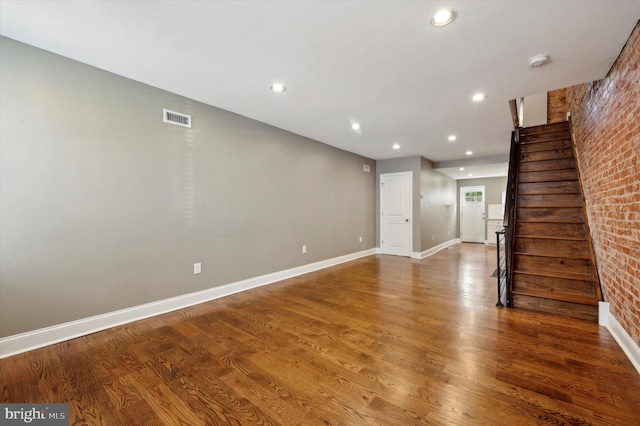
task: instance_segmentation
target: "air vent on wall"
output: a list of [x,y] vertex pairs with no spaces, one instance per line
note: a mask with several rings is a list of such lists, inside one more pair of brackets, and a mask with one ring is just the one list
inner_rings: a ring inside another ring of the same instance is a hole
[[181,113],[166,109],[163,109],[163,122],[177,125],[185,127],[191,128],[191,116]]

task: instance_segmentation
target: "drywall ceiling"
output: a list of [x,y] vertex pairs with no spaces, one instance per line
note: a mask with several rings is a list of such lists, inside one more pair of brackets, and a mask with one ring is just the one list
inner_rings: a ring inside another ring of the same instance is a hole
[[[17,1],[1,0],[0,5],[0,31],[2,35],[168,91],[219,107],[375,160],[420,155],[437,162],[467,159],[466,151],[472,150],[475,158],[507,154],[512,127],[507,100],[602,78],[606,75],[640,17],[640,0],[568,1],[251,1]],[[445,6],[457,9],[458,19],[450,25],[439,29],[430,24],[433,13]],[[549,54],[552,62],[538,69],[528,68],[527,59],[538,54]],[[268,90],[274,81],[282,81],[288,89],[279,95]],[[485,92],[488,98],[479,104],[470,99],[475,92]],[[351,130],[352,121],[360,123],[360,131]],[[450,133],[458,136],[455,142],[446,141]]]

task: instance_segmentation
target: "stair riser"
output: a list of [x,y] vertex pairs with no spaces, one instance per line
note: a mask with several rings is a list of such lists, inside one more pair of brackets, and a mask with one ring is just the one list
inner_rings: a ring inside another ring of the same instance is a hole
[[581,208],[528,208],[518,206],[516,213],[516,221],[543,222],[557,222],[584,223],[584,218],[583,213]]
[[517,308],[527,309],[577,318],[597,322],[598,320],[598,306],[583,305],[567,302],[558,301],[528,296],[514,294],[512,298],[513,306]]
[[582,275],[586,277],[590,277],[592,272],[590,260],[576,259],[571,259],[558,257],[554,258],[514,254],[514,269],[518,271],[527,272],[550,273],[548,274],[559,273]]
[[529,161],[521,162],[519,168],[520,173],[521,172],[550,171],[572,169],[576,168],[575,160],[572,158],[565,158],[563,159],[557,159]]
[[516,238],[520,238],[521,235],[529,235],[555,237],[572,238],[587,238],[585,224],[561,223],[524,223],[516,223]]
[[573,180],[577,179],[577,172],[574,168],[573,170],[557,170],[537,172],[520,172],[518,178],[520,183],[547,182],[552,182]]
[[537,253],[554,254],[559,257],[566,256],[589,256],[588,244],[586,240],[581,241],[567,240],[557,240],[545,239],[525,238],[516,238],[515,247],[515,252],[530,253],[532,252]]
[[564,158],[574,158],[573,151],[569,148],[564,149],[557,149],[542,151],[520,151],[520,157],[521,161],[533,161],[552,160]]
[[513,290],[518,292],[525,293],[529,291],[540,291],[561,296],[565,295],[572,296],[591,298],[595,301],[596,296],[593,281],[588,281],[572,280],[554,277],[547,277],[514,273],[513,280]]
[[560,131],[549,132],[537,134],[528,134],[522,135],[521,132],[520,142],[524,144],[527,143],[533,143],[549,141],[550,140],[571,138],[570,133],[566,130],[558,130]]
[[517,203],[518,207],[573,207],[571,208],[581,207],[581,201],[580,194],[547,194],[543,195],[523,195],[518,197]]
[[568,122],[560,122],[540,125],[523,128],[521,129],[520,134],[522,136],[552,132],[557,131],[569,131]]
[[551,150],[558,149],[572,149],[572,144],[571,139],[567,138],[568,139],[563,139],[550,141],[546,142],[526,143],[520,143],[520,151],[529,153],[532,152]]
[[576,179],[575,181],[553,182],[544,182],[536,183],[538,182],[524,183],[520,182],[518,186],[518,195],[552,194],[558,194],[579,193],[579,185]]

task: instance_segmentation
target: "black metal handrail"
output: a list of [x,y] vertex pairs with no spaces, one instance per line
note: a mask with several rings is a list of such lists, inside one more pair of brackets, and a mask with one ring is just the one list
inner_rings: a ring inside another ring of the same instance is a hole
[[508,257],[508,251],[505,238],[506,232],[506,227],[501,230],[496,232],[497,254],[497,266],[496,270],[498,299],[496,305],[496,306],[501,307],[505,306],[509,307],[511,306],[510,299],[510,294],[508,290],[509,284],[509,276],[508,272],[509,268]]
[[519,136],[519,129],[515,129],[512,133],[511,138],[510,154],[509,159],[508,176],[503,224],[506,227],[510,226],[514,219],[515,206],[518,165],[518,158],[520,153]]
[[518,161],[520,153],[520,146],[519,142],[520,130],[521,129],[517,128],[512,132],[511,141],[507,187],[506,191],[505,208],[503,223],[504,229],[504,244],[505,270],[504,292],[506,303],[504,303],[507,307],[511,307],[512,260],[515,229],[515,221],[516,199],[518,172]]

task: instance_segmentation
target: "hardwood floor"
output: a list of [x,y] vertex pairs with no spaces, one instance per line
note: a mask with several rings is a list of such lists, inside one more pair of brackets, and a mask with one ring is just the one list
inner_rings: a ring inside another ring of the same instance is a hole
[[539,313],[495,307],[495,249],[475,244],[455,245],[421,261],[391,256],[372,256],[264,287],[1,360],[0,363],[1,402],[70,403],[70,424],[107,425],[260,425],[267,424],[302,425],[523,425],[556,424],[640,425],[640,377],[607,330],[591,322]]

